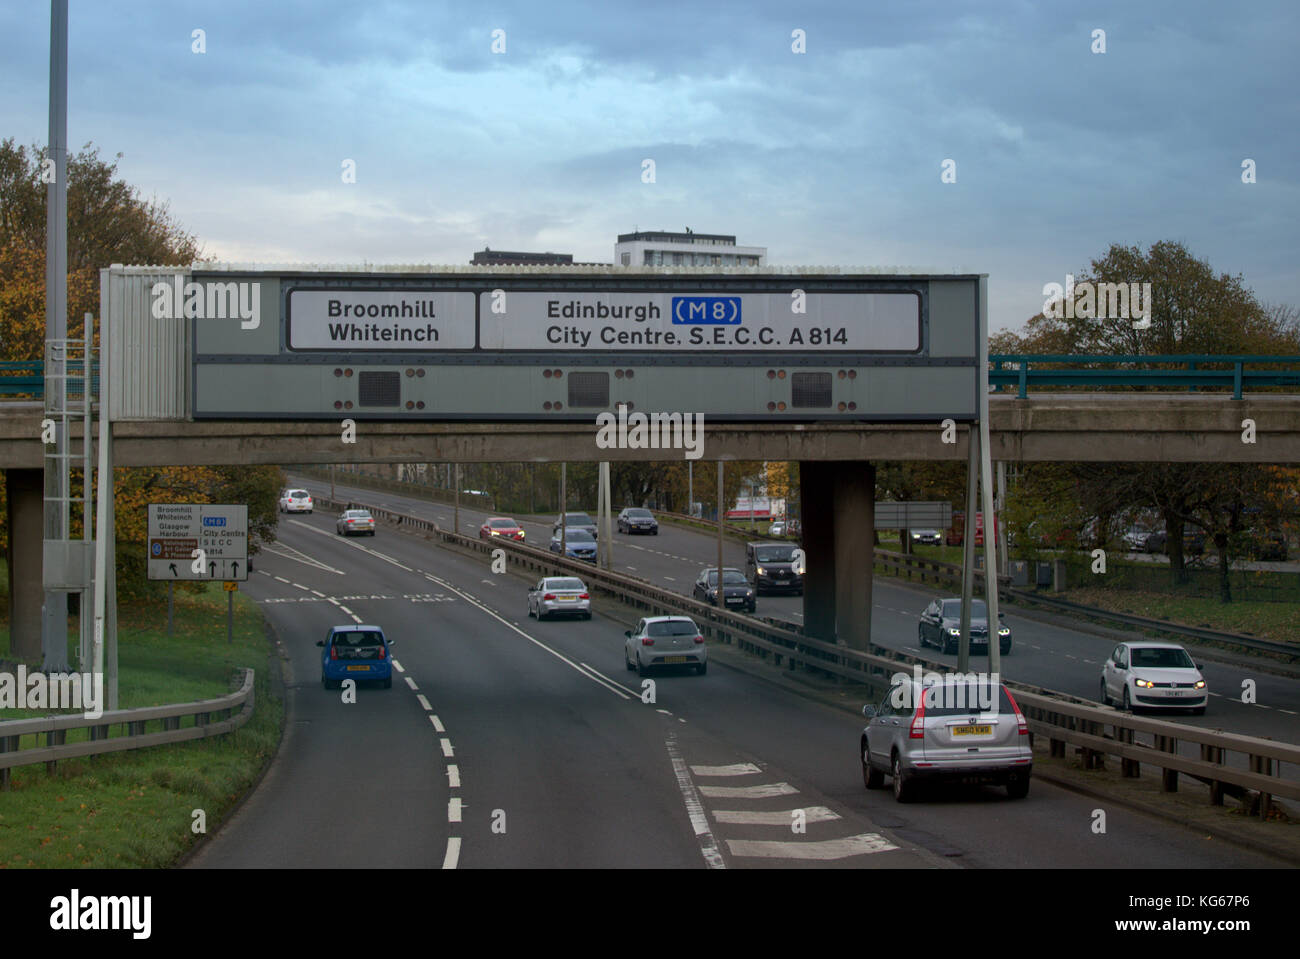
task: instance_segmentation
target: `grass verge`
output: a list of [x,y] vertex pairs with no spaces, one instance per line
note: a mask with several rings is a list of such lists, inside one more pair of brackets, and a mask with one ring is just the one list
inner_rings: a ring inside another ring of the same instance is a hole
[[[267,660],[271,647],[259,607],[236,593],[233,643],[226,643],[226,595],[215,582],[204,593],[176,595],[173,637],[167,637],[165,605],[149,604],[119,609],[119,706],[125,708],[189,701],[227,694],[236,667],[254,668],[256,708],[249,722],[233,733],[204,740],[60,762],[52,775],[42,765],[14,768],[11,791],[0,793],[0,867],[164,867],[174,864],[197,840],[194,811],[201,810],[211,831],[258,778],[279,744],[283,703],[274,693]],[[8,654],[8,627],[0,635],[0,659]],[[68,732],[69,743],[87,738],[82,731]],[[20,718],[19,710],[4,710],[0,719]],[[27,710],[26,716],[48,712]]]

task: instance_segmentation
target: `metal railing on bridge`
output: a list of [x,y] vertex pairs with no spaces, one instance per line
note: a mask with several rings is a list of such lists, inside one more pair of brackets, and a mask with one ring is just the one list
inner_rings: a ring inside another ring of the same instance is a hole
[[[44,361],[38,360],[0,362],[0,397],[29,397],[33,399],[44,399]],[[80,396],[84,391],[84,377],[78,368],[70,366],[67,373],[67,387],[69,396]],[[96,401],[99,395],[99,363],[95,362],[93,366],[91,394]]]
[[[1300,385],[1300,355],[1228,355],[1194,354],[1115,355],[1095,354],[991,354],[989,382],[1000,390],[1016,387],[1018,398],[1027,399],[1029,387],[1091,386],[1097,389],[1186,387],[1192,392],[1205,388],[1232,388],[1234,399],[1242,399],[1243,389]],[[1259,366],[1273,367],[1268,369],[1248,369]]]

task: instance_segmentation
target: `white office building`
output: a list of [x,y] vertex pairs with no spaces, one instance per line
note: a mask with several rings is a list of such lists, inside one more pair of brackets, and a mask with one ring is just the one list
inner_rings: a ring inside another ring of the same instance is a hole
[[625,266],[761,267],[766,265],[767,248],[737,245],[735,235],[696,234],[688,228],[686,232],[637,232],[619,235],[615,248],[614,264]]

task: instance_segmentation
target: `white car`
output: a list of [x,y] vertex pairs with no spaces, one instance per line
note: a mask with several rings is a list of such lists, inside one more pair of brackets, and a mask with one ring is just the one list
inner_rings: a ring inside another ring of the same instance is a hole
[[1169,708],[1190,709],[1194,714],[1204,715],[1208,701],[1208,688],[1198,666],[1183,647],[1172,643],[1148,642],[1118,644],[1103,666],[1100,683],[1100,697],[1103,704],[1120,703],[1124,710],[1147,708]]
[[697,674],[702,675],[707,671],[707,647],[699,628],[690,618],[683,616],[655,616],[641,619],[634,630],[625,631],[625,665],[628,670],[635,670],[644,677],[651,668],[674,665],[692,666]]
[[528,592],[528,615],[536,617],[539,621],[555,614],[572,614],[590,620],[591,616],[589,591],[581,579],[574,577],[543,577]]
[[279,500],[279,509],[280,513],[304,512],[311,514],[313,510],[313,501],[308,491],[301,489],[285,489]]

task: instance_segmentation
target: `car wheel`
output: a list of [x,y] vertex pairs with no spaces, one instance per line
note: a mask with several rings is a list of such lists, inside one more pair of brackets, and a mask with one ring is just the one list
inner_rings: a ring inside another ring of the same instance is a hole
[[701,676],[707,674],[707,662],[698,665],[696,669],[696,673]]
[[586,611],[583,616],[584,620],[590,621],[592,618],[592,614],[590,611]]
[[914,785],[905,779],[902,773],[900,757],[896,752],[893,757],[892,766],[893,791],[896,802],[905,803],[912,801],[914,793]]
[[392,680],[391,676],[383,680],[383,688],[387,689],[391,689],[392,685]]
[[659,530],[656,529],[652,530],[651,535],[653,535],[657,536],[658,535],[658,531]]
[[633,663],[628,657],[625,648],[625,667],[627,671],[631,671],[637,668]]
[[1122,709],[1127,712],[1132,712],[1133,708],[1131,703],[1129,690],[1126,684],[1125,686],[1122,698]]
[[1099,699],[1102,704],[1108,706],[1110,705],[1110,699],[1104,678],[1102,678],[1100,682],[1100,692]]
[[1197,715],[1202,716],[1206,714],[1206,709],[1205,705],[1200,707],[1194,707],[1191,711],[1193,715]]
[[928,642],[926,639],[923,627],[918,624],[918,642],[922,650],[928,646]]
[[1029,790],[1030,782],[1030,778],[1027,776],[1007,782],[1006,787],[1009,799],[1021,799],[1026,798]]
[[756,612],[756,603],[753,603],[748,606],[748,610],[751,614]]
[[643,677],[647,676],[650,668],[649,668],[638,659],[636,666],[638,676]]
[[1000,655],[1009,655],[1011,651],[1011,647],[1008,643],[1008,645],[1000,648]]
[[946,638],[943,642],[942,651],[946,654],[955,654],[957,651],[957,644]]
[[881,771],[872,767],[866,757],[867,749],[865,741],[861,747],[862,757],[862,766],[864,785],[866,789],[872,790],[882,788],[884,776]]
[[310,516],[313,512],[314,511],[310,509],[307,511]]

